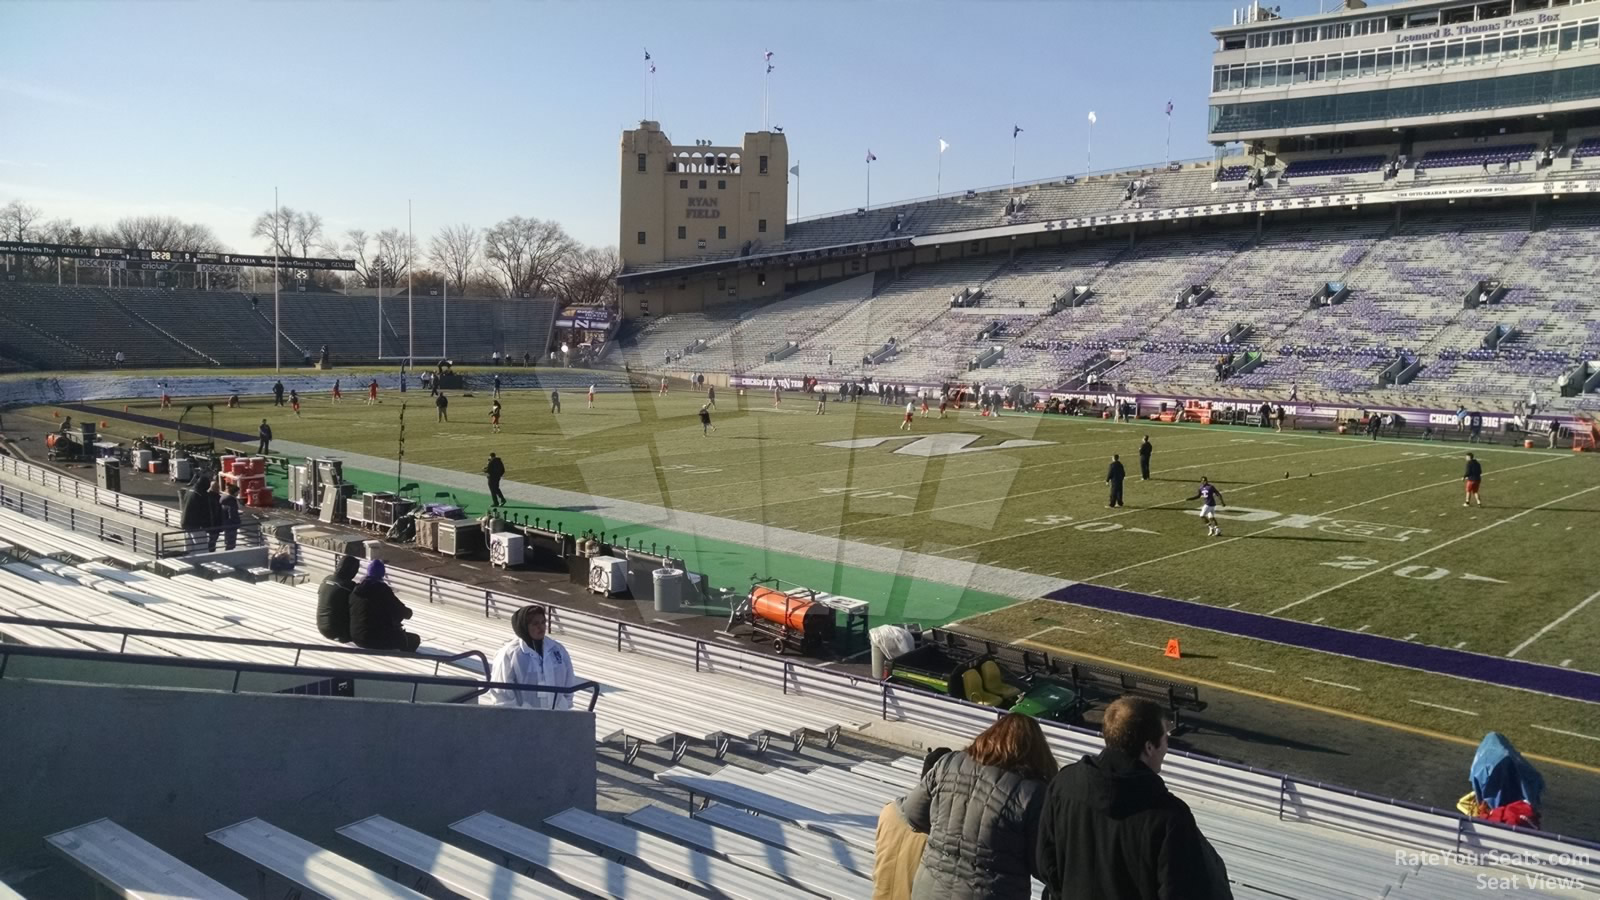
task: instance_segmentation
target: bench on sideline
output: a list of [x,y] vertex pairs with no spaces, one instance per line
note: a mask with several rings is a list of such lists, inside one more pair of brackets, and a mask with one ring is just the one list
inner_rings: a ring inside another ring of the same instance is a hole
[[[241,896],[107,818],[103,818],[45,837],[49,846],[96,881],[98,886],[117,896],[134,900],[165,900],[179,897],[212,900],[245,900]],[[0,898],[8,897],[8,890],[0,884]]]

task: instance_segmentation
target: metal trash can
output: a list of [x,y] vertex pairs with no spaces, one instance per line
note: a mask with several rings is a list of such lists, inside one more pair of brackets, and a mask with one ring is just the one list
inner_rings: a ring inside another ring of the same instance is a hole
[[681,607],[684,575],[684,571],[676,568],[659,568],[652,571],[654,610],[659,613],[675,612]]

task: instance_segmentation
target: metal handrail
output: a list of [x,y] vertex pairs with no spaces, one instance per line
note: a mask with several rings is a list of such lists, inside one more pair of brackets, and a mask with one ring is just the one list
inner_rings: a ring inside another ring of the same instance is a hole
[[234,678],[230,693],[238,693],[242,674],[313,676],[325,679],[361,680],[408,684],[412,686],[410,702],[416,702],[418,687],[425,685],[465,688],[467,692],[453,702],[459,702],[482,695],[491,689],[510,690],[567,695],[585,690],[592,691],[586,710],[592,712],[597,702],[601,684],[587,680],[570,686],[531,685],[507,682],[479,681],[474,679],[351,670],[322,667],[301,667],[272,664],[153,656],[142,654],[115,654],[99,651],[0,643],[0,679],[3,679],[11,657],[17,656],[99,662],[114,661],[127,664],[233,672]]
[[246,521],[234,526],[217,526],[202,528],[168,530],[156,533],[156,557],[161,558],[183,556],[193,552],[200,552],[200,544],[204,541],[209,548],[213,536],[220,542],[225,542],[228,530],[234,532],[236,548],[252,548],[265,546],[266,541],[260,521]]
[[477,650],[468,650],[447,656],[424,655],[408,651],[383,650],[282,641],[270,639],[202,634],[59,620],[0,615],[0,625],[8,624],[121,635],[123,639],[118,653],[124,653],[129,637],[142,637],[208,643],[253,646],[296,651],[293,665],[298,666],[301,652],[352,654],[367,657],[383,657],[413,659],[433,662],[436,676],[441,665],[475,657],[479,660],[486,679],[491,670],[485,653]]

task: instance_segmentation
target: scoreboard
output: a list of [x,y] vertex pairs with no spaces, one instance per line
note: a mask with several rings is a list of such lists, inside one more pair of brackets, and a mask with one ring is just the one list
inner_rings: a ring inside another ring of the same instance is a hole
[[[0,241],[0,254],[41,257],[54,257],[93,267],[183,271],[222,271],[226,268],[243,267],[274,267],[274,257],[248,254],[61,245],[30,242]],[[355,263],[350,260],[280,256],[275,260],[278,268],[329,271],[355,271]]]

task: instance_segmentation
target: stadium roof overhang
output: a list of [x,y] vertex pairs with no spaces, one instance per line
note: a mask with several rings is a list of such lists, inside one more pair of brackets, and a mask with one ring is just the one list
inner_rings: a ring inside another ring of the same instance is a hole
[[889,239],[840,244],[711,260],[698,261],[677,265],[669,263],[618,275],[619,284],[633,284],[661,279],[677,280],[692,276],[743,269],[769,269],[775,266],[792,266],[911,247],[913,243],[909,236]]
[[619,276],[619,283],[636,284],[739,269],[767,269],[781,265],[798,265],[900,249],[927,247],[1143,223],[1191,220],[1242,214],[1292,210],[1309,210],[1384,204],[1547,196],[1559,197],[1564,194],[1600,194],[1600,180],[1577,179],[1558,181],[1553,180],[1510,183],[1461,182],[1432,185],[1420,183],[1408,188],[1389,187],[1375,190],[1265,199],[1243,199],[1197,206],[1141,210],[1004,225],[954,232],[945,232],[831,246],[648,269]]

